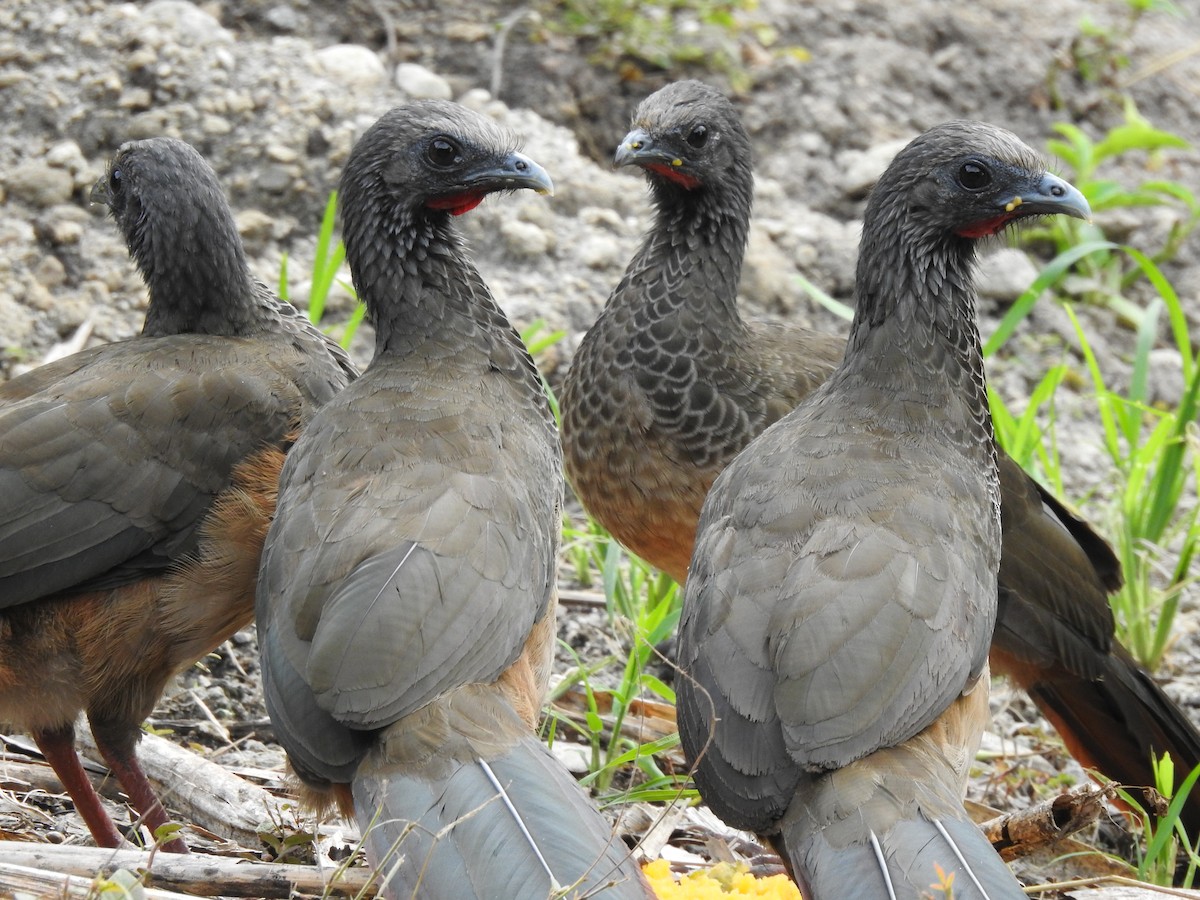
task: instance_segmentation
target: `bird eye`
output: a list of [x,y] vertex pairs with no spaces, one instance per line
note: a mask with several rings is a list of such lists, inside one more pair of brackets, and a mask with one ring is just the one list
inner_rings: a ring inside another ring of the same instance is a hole
[[426,152],[426,157],[432,165],[442,168],[448,168],[461,163],[462,159],[461,151],[455,142],[445,137],[438,137],[431,141]]
[[708,130],[706,126],[702,124],[697,124],[691,130],[686,139],[687,143],[693,148],[698,149],[704,147],[708,139]]
[[958,181],[966,190],[977,191],[981,190],[991,185],[992,177],[990,171],[982,164],[976,161],[968,161],[961,166],[958,173]]
[[114,166],[109,173],[109,184],[110,190],[115,191],[121,187],[122,183],[122,172],[120,168]]

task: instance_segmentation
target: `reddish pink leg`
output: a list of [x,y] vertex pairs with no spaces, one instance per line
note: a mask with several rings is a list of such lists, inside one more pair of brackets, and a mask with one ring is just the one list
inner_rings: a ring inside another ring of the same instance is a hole
[[108,848],[116,848],[123,845],[124,839],[105,810],[84,769],[75,748],[75,737],[73,724],[56,730],[36,732],[31,736],[71,797],[76,809],[82,817],[98,846]]
[[[142,823],[146,825],[152,834],[169,821],[164,809],[154,792],[136,757],[136,731],[131,731],[125,726],[116,724],[108,725],[92,721],[92,731],[97,747],[129,798],[132,805],[140,814]],[[164,851],[175,853],[189,853],[188,848],[182,838],[176,837],[160,845]]]

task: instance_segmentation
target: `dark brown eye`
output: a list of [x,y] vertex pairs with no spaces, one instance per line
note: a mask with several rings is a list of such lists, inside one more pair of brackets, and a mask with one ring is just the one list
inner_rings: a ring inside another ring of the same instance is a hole
[[972,191],[978,191],[990,186],[992,179],[991,174],[987,167],[976,161],[968,161],[961,166],[958,175],[959,183],[966,189]]
[[109,190],[114,193],[122,188],[122,173],[120,167],[113,167],[109,173]]
[[431,141],[426,152],[426,157],[431,164],[440,168],[448,168],[461,163],[462,157],[458,145],[446,137],[438,137]]
[[687,143],[692,147],[696,149],[703,148],[707,142],[708,138],[708,130],[706,126],[702,124],[696,124],[689,133],[686,138]]

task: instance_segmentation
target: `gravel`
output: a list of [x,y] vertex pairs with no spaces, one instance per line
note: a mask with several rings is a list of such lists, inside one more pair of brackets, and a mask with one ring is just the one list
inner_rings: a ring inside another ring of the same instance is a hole
[[[635,173],[615,173],[607,163],[638,100],[672,77],[694,73],[728,87],[720,74],[625,67],[623,77],[590,61],[600,45],[548,26],[546,18],[509,2],[359,0],[349,3],[161,0],[113,4],[91,0],[8,0],[0,15],[0,378],[18,372],[75,334],[96,342],[125,338],[138,331],[145,306],[144,290],[111,223],[87,203],[88,189],[124,140],[163,134],[186,138],[213,163],[230,197],[257,276],[273,284],[286,254],[301,305],[321,214],[354,139],[385,110],[412,97],[451,97],[486,112],[511,129],[556,181],[554,198],[521,195],[490,201],[462,220],[481,269],[519,327],[537,320],[567,336],[543,362],[556,384],[581,334],[591,324],[651,220],[645,189]],[[1081,80],[1068,67],[1085,16],[1115,32],[1126,3],[1067,0],[983,0],[948,11],[939,0],[826,0],[817,4],[762,0],[753,20],[774,30],[769,47],[752,21],[737,34],[749,87],[736,93],[759,154],[756,217],[743,279],[744,308],[843,332],[845,324],[807,299],[797,275],[849,302],[864,194],[899,146],[938,120],[963,116],[996,121],[1042,147],[1056,122],[1070,119],[1096,139],[1122,119],[1108,84]],[[1117,74],[1145,117],[1200,144],[1200,18],[1180,2],[1181,16],[1146,15],[1119,49],[1132,63]],[[1042,302],[990,367],[994,388],[1019,409],[1047,367],[1062,362],[1084,373],[1075,331],[1059,306]],[[1068,493],[1091,513],[1112,476],[1084,377],[1059,390],[1060,443],[1070,458]],[[1040,265],[1024,252],[999,246],[981,265],[982,331],[989,333]],[[1108,311],[1084,308],[1079,314],[1113,384],[1125,383],[1135,335]],[[1100,214],[1096,221],[1118,239],[1145,248],[1159,247],[1180,212],[1160,207]],[[1115,170],[1126,184],[1157,177],[1200,188],[1200,154],[1191,149],[1128,158]],[[198,689],[219,717],[260,716],[252,690],[221,700],[223,679],[192,672],[168,708]],[[1192,235],[1166,270],[1186,304],[1190,324],[1200,319],[1200,238]],[[1153,355],[1152,396],[1169,403],[1181,392],[1178,355],[1164,343]],[[1183,703],[1198,703],[1196,639],[1186,638],[1170,659]],[[333,322],[350,315],[350,297],[339,289],[328,306]],[[253,634],[240,637],[236,652],[253,677]],[[371,331],[364,327],[353,350],[361,363],[369,358]],[[1195,623],[1195,590],[1183,598],[1188,623]]]

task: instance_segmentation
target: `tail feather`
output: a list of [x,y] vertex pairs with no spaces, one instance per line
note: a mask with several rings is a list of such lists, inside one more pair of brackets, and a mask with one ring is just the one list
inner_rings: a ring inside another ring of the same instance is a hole
[[865,840],[846,846],[836,846],[818,832],[801,842],[790,840],[785,827],[777,846],[789,861],[804,900],[926,900],[952,897],[956,900],[1020,900],[1027,895],[979,829],[971,822],[955,818],[932,819],[920,815],[894,823],[882,836],[872,828]]
[[884,748],[834,771],[805,774],[772,842],[790,868],[805,900],[920,900],[953,896],[954,900],[1020,900],[1025,897],[1020,885],[980,830],[967,818],[961,799],[987,708],[986,673],[978,684],[921,733],[896,746]]
[[[1065,676],[1060,670],[1027,671],[1019,681],[1058,731],[1072,755],[1086,767],[1094,768],[1107,777],[1130,786],[1155,786],[1151,756],[1171,754],[1180,778],[1200,763],[1200,734],[1184,712],[1165,693],[1150,673],[1136,663],[1122,647],[1114,645],[1112,653],[1105,659],[1103,676],[1091,682]],[[1200,830],[1200,793],[1192,792],[1180,815],[1189,834]]]
[[644,900],[651,896],[636,863],[576,782],[540,741],[528,734],[500,757],[448,766],[440,759],[418,772],[364,764],[352,787],[368,856],[387,879],[383,896],[398,898],[521,900],[554,897]]

